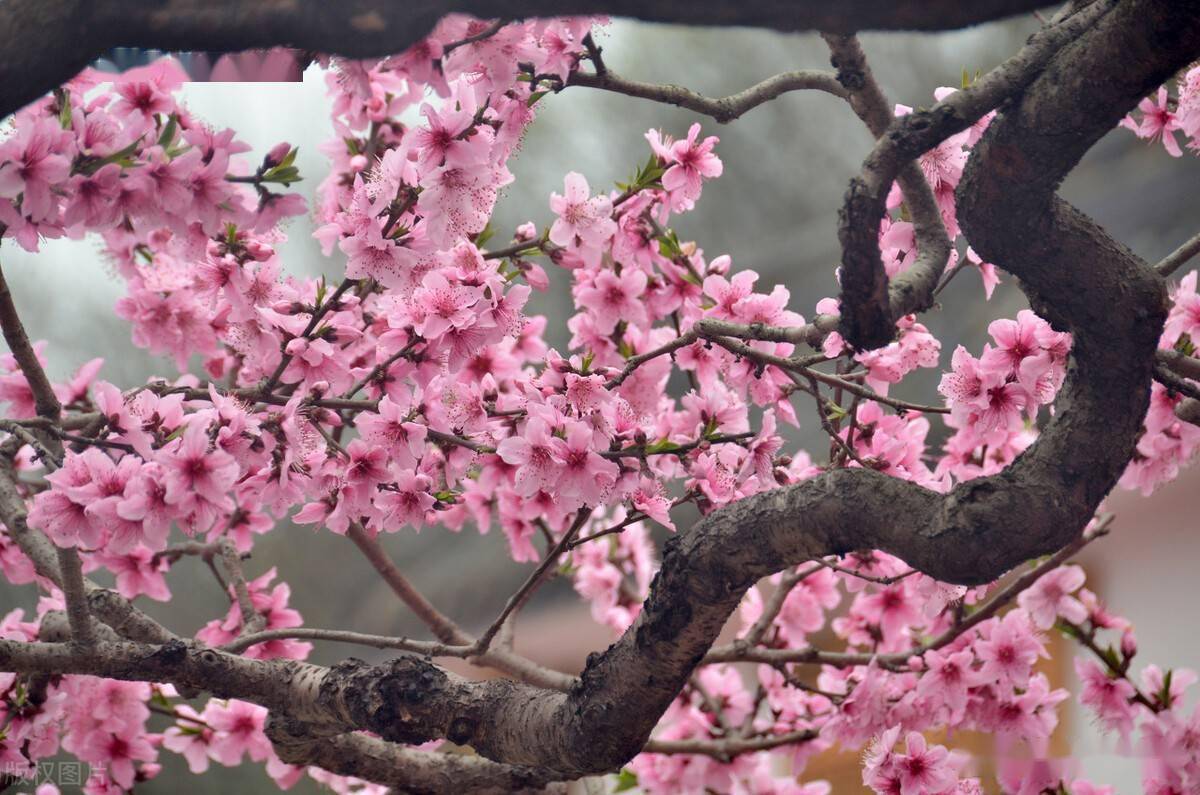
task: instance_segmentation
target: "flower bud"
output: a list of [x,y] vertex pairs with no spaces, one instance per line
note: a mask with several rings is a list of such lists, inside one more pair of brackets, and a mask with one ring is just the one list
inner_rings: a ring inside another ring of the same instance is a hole
[[250,257],[256,261],[265,261],[271,258],[275,252],[272,246],[257,240],[250,240],[245,245],[246,252]]
[[1135,656],[1138,650],[1136,638],[1130,629],[1126,629],[1122,635],[1120,645],[1121,653],[1125,659],[1129,659]]
[[269,169],[279,165],[288,155],[292,148],[289,142],[281,142],[273,147],[264,158],[264,166]]

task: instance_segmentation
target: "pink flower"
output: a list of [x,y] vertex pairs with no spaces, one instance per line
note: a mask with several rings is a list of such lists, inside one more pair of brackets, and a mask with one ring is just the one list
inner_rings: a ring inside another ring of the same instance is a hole
[[155,114],[167,114],[175,109],[175,101],[171,94],[190,78],[172,58],[162,58],[148,65],[127,70],[115,78],[113,89],[120,98],[112,107],[114,114],[127,119],[133,117],[146,124],[151,122]]
[[1175,132],[1182,129],[1182,125],[1174,112],[1169,109],[1167,87],[1161,86],[1157,93],[1157,101],[1148,97],[1141,100],[1137,109],[1142,112],[1143,116],[1140,124],[1136,124],[1128,117],[1122,121],[1122,125],[1134,131],[1138,137],[1152,141],[1161,138],[1164,147],[1172,157],[1181,157],[1182,151],[1175,137]]
[[1080,697],[1081,703],[1091,708],[1105,729],[1118,731],[1124,738],[1132,731],[1135,715],[1133,701],[1136,691],[1132,684],[1124,678],[1110,676],[1106,670],[1093,660],[1076,659],[1075,669],[1082,686]]
[[983,679],[997,682],[1004,687],[1024,688],[1029,680],[1031,671],[1039,656],[1045,656],[1045,648],[1034,635],[1028,618],[1021,611],[1011,611],[1002,619],[991,624],[988,638],[975,642],[976,653],[982,664],[979,673]]
[[[737,316],[735,307],[753,292],[753,286],[759,276],[754,270],[740,270],[728,280],[723,275],[715,274],[706,277],[703,284],[705,294],[712,298],[716,304],[710,311],[713,316],[724,319],[736,320]],[[718,264],[718,260],[729,260],[726,256],[713,261],[710,266]]]
[[213,730],[206,725],[201,717],[193,708],[186,704],[180,704],[174,707],[174,712],[182,718],[163,732],[163,747],[183,756],[191,773],[198,774],[205,772],[209,766],[210,748],[214,735]]
[[421,288],[414,292],[411,303],[415,316],[419,318],[414,325],[417,332],[427,339],[437,339],[453,328],[462,328],[476,324],[475,315],[471,308],[479,301],[481,292],[478,288],[451,284],[441,272],[436,271],[425,274]]
[[596,330],[601,334],[609,335],[621,320],[644,327],[647,322],[646,308],[642,299],[648,280],[646,273],[640,269],[626,268],[619,275],[611,270],[601,270],[590,284],[579,288],[577,292],[577,302],[594,318]]
[[568,431],[565,442],[560,449],[563,465],[554,490],[563,495],[576,497],[586,505],[593,506],[601,504],[604,496],[619,476],[620,470],[616,463],[606,460],[592,449],[594,433],[585,423],[572,423]]
[[219,701],[214,699],[209,701],[201,716],[213,732],[209,748],[210,757],[226,766],[240,765],[247,754],[252,761],[261,762],[272,756],[272,747],[264,732],[267,715],[267,708],[239,700]]
[[718,178],[723,172],[723,162],[712,152],[719,140],[715,135],[707,137],[702,141],[696,142],[702,126],[696,122],[690,128],[686,139],[674,142],[670,147],[668,160],[671,164],[664,173],[662,179],[663,186],[667,191],[678,192],[685,200],[692,201],[700,197],[702,178]]
[[974,654],[969,650],[954,652],[931,650],[924,655],[926,671],[920,678],[916,693],[921,701],[946,707],[946,719],[951,723],[957,723],[962,720],[967,706],[969,690],[980,680],[973,668]]
[[389,532],[395,532],[407,524],[419,529],[424,525],[426,513],[433,508],[436,500],[432,493],[432,481],[428,476],[404,469],[396,475],[394,488],[382,491],[375,500],[376,506],[385,514],[382,523],[384,529]]
[[601,246],[617,232],[617,224],[612,218],[613,207],[611,200],[604,196],[591,197],[587,180],[580,174],[571,171],[564,179],[565,195],[551,193],[550,208],[558,217],[551,227],[549,237],[552,242],[561,246],[578,246],[588,252],[584,258],[593,266],[598,263]]
[[403,468],[412,468],[422,456],[427,435],[427,426],[408,420],[410,401],[394,402],[390,396],[384,396],[380,401],[377,408],[378,413],[364,413],[355,421],[362,435],[370,444],[381,447],[393,461]]
[[516,467],[515,484],[518,493],[524,496],[531,496],[543,488],[552,488],[560,476],[564,462],[563,441],[551,436],[549,427],[543,419],[534,416],[528,420],[522,433],[502,440],[497,447],[497,453],[504,462]]
[[21,207],[22,213],[36,223],[50,218],[53,214],[56,200],[51,189],[66,180],[70,173],[72,152],[71,134],[63,130],[55,118],[43,118],[35,122],[18,123],[16,135],[0,145],[0,198],[13,198],[23,194]]
[[230,495],[239,473],[239,468],[232,456],[219,449],[211,449],[207,433],[202,424],[197,422],[189,425],[182,438],[161,451],[158,459],[164,470],[165,500],[170,503],[194,506],[202,502],[222,510],[228,510],[231,505]]
[[1057,568],[1043,575],[1029,588],[1019,594],[1017,603],[1028,612],[1036,627],[1047,629],[1053,626],[1059,616],[1075,624],[1082,624],[1088,618],[1088,612],[1085,606],[1072,594],[1082,586],[1085,580],[1084,570],[1076,565],[1066,565]]
[[930,793],[939,793],[950,789],[957,780],[957,772],[951,761],[949,752],[945,747],[937,745],[929,747],[923,735],[918,732],[908,732],[906,739],[906,754],[896,756],[895,763],[899,774],[901,795],[926,795]]

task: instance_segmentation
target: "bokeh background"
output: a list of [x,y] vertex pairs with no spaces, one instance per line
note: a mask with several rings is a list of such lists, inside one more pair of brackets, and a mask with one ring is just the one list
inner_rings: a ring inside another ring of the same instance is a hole
[[[499,203],[492,223],[502,237],[527,219],[541,226],[552,218],[546,201],[568,171],[582,172],[596,191],[628,177],[648,154],[643,134],[654,126],[680,136],[694,120],[719,137],[725,176],[707,185],[696,210],[675,223],[681,239],[694,239],[710,258],[729,252],[736,267],[757,270],[761,287],[784,283],[792,294],[791,308],[809,316],[817,299],[836,293],[836,216],[844,188],[869,149],[871,138],[842,101],[816,91],[786,95],[725,126],[682,110],[582,87],[547,97],[511,168],[516,178]],[[1092,586],[1136,623],[1143,657],[1167,667],[1200,663],[1200,641],[1192,616],[1200,590],[1194,574],[1200,555],[1194,494],[1200,478],[1194,471],[1149,499],[1122,493],[1111,500],[1119,515],[1114,534],[1085,555]],[[93,241],[49,241],[36,256],[6,244],[0,257],[32,338],[47,341],[51,376],[61,379],[94,355],[106,356],[103,378],[127,387],[175,371],[172,363],[131,346],[128,326],[111,311],[122,290]],[[1200,165],[1190,152],[1179,160],[1123,131],[1114,131],[1092,150],[1063,187],[1063,194],[1141,256],[1154,262],[1200,228],[1196,191]],[[614,20],[600,39],[609,68],[631,79],[684,85],[713,97],[732,93],[775,73],[798,68],[829,68],[826,48],[817,36],[739,29],[711,30]],[[284,525],[259,540],[247,569],[254,576],[274,565],[293,588],[292,603],[312,626],[425,637],[424,631],[372,572],[350,542],[327,531]],[[441,609],[472,630],[485,627],[529,570],[509,560],[502,536],[428,528],[383,539],[398,565]],[[194,83],[183,89],[192,110],[216,127],[232,127],[260,153],[282,139],[299,146],[300,190],[311,196],[326,167],[317,146],[332,136],[323,74],[314,66],[296,83]],[[914,106],[932,104],[935,87],[959,84],[963,72],[987,71],[1016,50],[1039,23],[1030,16],[944,34],[863,34],[863,45],[890,100]],[[539,594],[517,624],[517,648],[553,666],[576,672],[586,654],[610,642],[608,631],[594,625],[566,583],[553,583]],[[1023,309],[1024,299],[1008,277],[988,304],[974,270],[960,275],[942,297],[943,308],[922,319],[943,342],[943,365],[958,342],[978,352],[990,321]],[[1055,751],[1076,756],[1084,772],[1124,793],[1139,789],[1137,760],[1119,755],[1068,702]],[[147,610],[187,634],[226,609],[227,601],[201,563],[185,560],[168,577],[176,597],[170,605],[148,604]],[[145,792],[258,792],[272,789],[266,776],[254,765],[188,778],[179,757],[163,752],[164,772]],[[312,224],[302,217],[292,222],[282,256],[291,272],[341,279],[342,255],[324,258],[311,238]],[[569,274],[551,270],[552,290],[535,296],[530,310],[548,315],[550,344],[566,350]],[[312,659],[330,663],[349,655],[376,659],[377,651],[322,644]],[[902,394],[933,403],[938,370],[907,383]],[[827,763],[841,768],[835,792],[860,791],[854,757]],[[0,610],[33,605],[34,593],[0,585]],[[816,419],[803,413],[795,442],[821,450]],[[1055,672],[1060,684],[1077,687],[1069,663]],[[297,791],[317,791],[308,780]]]

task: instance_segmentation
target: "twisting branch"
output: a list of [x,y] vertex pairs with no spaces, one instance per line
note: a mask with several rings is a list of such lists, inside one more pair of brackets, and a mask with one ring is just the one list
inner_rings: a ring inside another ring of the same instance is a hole
[[[899,316],[892,312],[888,279],[878,254],[879,223],[883,214],[862,223],[851,216],[851,208],[860,201],[856,194],[860,185],[852,180],[840,219],[839,234],[843,249],[841,278],[842,294],[839,328],[849,344],[857,349],[873,349],[887,344],[895,335],[895,323]],[[898,181],[911,214],[918,249],[916,259],[905,273],[894,281],[896,293],[909,292],[921,298],[910,311],[922,311],[932,305],[932,293],[950,256],[951,246],[936,199],[920,167],[913,161],[902,162],[883,190],[883,200],[893,181]],[[855,36],[823,34],[831,53],[831,61],[838,71],[838,79],[847,89],[850,106],[877,139],[883,139],[893,118],[892,107],[868,67],[865,56]],[[863,236],[875,241],[874,263],[863,262],[858,241]]]
[[[927,211],[924,195],[919,197],[903,182],[906,174],[912,173],[914,159],[950,136],[963,130],[1026,86],[1040,73],[1052,56],[1111,10],[1115,0],[1098,0],[1056,24],[1041,30],[1016,54],[965,90],[953,93],[932,108],[894,118],[878,90],[852,37],[826,37],[843,80],[863,87],[851,93],[852,105],[858,98],[871,107],[874,121],[867,121],[878,140],[858,176],[851,180],[841,212],[839,234],[843,247],[841,329],[848,342],[857,348],[875,348],[891,340],[897,317],[929,308],[945,262],[940,249],[935,257],[926,257],[926,248],[932,242],[940,247],[942,239],[921,233],[919,212]],[[919,248],[918,261],[889,285],[879,251],[878,228],[886,210],[887,193],[898,178],[913,212]]]
[[[469,746],[494,763],[480,763],[505,787],[523,773],[529,785],[613,770],[644,747],[654,725],[682,688],[750,586],[763,576],[814,558],[867,549],[885,550],[938,580],[969,585],[988,581],[1030,558],[1052,553],[1073,542],[1128,463],[1148,402],[1154,354],[1165,316],[1165,289],[1158,274],[1053,193],[1081,156],[1146,94],[1200,54],[1200,1],[1145,0],[1122,4],[1054,55],[1041,75],[1015,96],[974,149],[957,195],[960,219],[980,254],[1017,277],[1034,307],[1056,327],[1074,334],[1071,365],[1054,414],[1038,440],[1000,474],[965,481],[944,495],[868,469],[836,469],[797,484],[760,493],[721,508],[668,542],[649,597],[631,627],[607,650],[591,657],[577,685],[560,692],[505,680],[468,682],[420,658],[405,656],[374,667],[354,660],[329,669],[289,660],[251,660],[177,639],[138,644],[101,639],[92,647],[58,643],[0,641],[0,669],[19,672],[75,673],[176,684],[263,704],[276,716],[271,735],[288,761],[337,765],[340,772],[369,760],[408,761],[386,743],[415,743],[444,738]],[[24,522],[18,485],[0,476],[0,517],[33,557],[43,554]],[[2,15],[22,3],[0,3]],[[808,19],[789,6],[788,19]],[[1114,50],[1130,56],[1115,63]],[[372,731],[380,740],[352,733]]]
[[815,70],[802,70],[777,74],[735,94],[718,98],[707,97],[689,89],[674,85],[659,85],[626,79],[607,70],[603,73],[574,72],[568,79],[567,86],[584,86],[680,107],[712,118],[719,123],[728,123],[740,117],[749,111],[788,92],[804,90],[818,90],[840,97],[845,97],[845,91],[832,73]]

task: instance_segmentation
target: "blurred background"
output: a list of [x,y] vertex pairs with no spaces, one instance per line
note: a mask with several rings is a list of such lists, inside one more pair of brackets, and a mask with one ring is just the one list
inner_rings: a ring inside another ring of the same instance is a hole
[[[736,267],[758,271],[760,290],[780,282],[792,292],[791,308],[809,317],[817,300],[836,293],[837,213],[845,187],[871,146],[870,136],[842,101],[819,92],[790,93],[726,126],[668,106],[578,87],[546,98],[511,168],[517,179],[504,193],[492,222],[500,241],[527,219],[543,227],[551,218],[547,198],[569,170],[584,173],[595,192],[629,177],[649,153],[643,134],[653,126],[681,136],[694,120],[722,139],[716,150],[726,166],[723,178],[707,184],[697,209],[675,223],[681,239],[695,240],[709,258],[729,252]],[[1193,573],[1200,554],[1193,488],[1200,486],[1200,472],[1192,471],[1148,500],[1122,493],[1111,500],[1118,514],[1114,533],[1085,556],[1091,584],[1136,624],[1142,651],[1138,661],[1192,667],[1200,660],[1200,636],[1178,622],[1200,596]],[[62,379],[94,355],[106,356],[102,377],[124,387],[174,373],[174,364],[131,346],[129,328],[111,310],[123,290],[100,255],[97,241],[48,241],[36,256],[7,244],[3,252],[4,269],[33,340],[47,340],[51,377]],[[1092,150],[1063,187],[1063,195],[1152,263],[1200,229],[1200,206],[1194,200],[1200,165],[1190,152],[1179,160],[1123,131],[1115,131]],[[783,70],[829,67],[826,47],[816,35],[792,35],[744,29],[707,30],[615,20],[600,39],[609,68],[630,79],[680,84],[711,96],[724,96]],[[326,531],[286,525],[259,539],[246,571],[253,577],[274,566],[293,589],[292,602],[310,626],[427,637],[347,540]],[[326,168],[317,146],[332,136],[323,74],[311,67],[297,83],[193,83],[182,90],[192,111],[216,127],[232,127],[260,154],[282,139],[299,146],[300,190],[310,196]],[[529,570],[509,560],[503,536],[428,529],[383,538],[400,569],[442,610],[472,630],[485,627]],[[1031,16],[947,34],[863,34],[863,45],[890,100],[912,106],[932,104],[936,86],[959,86],[963,72],[986,72],[1016,50],[1040,23]],[[578,671],[586,654],[611,642],[610,632],[594,624],[565,581],[545,587],[517,622],[517,649],[561,670]],[[978,353],[992,319],[1012,316],[1026,305],[1008,275],[988,304],[974,269],[960,275],[942,296],[944,308],[921,319],[943,342],[943,367],[958,342]],[[1126,793],[1139,789],[1138,760],[1121,757],[1068,702],[1054,752],[1079,758],[1083,772]],[[182,633],[193,632],[228,607],[225,597],[201,563],[183,560],[167,579],[176,597],[169,606],[150,603],[145,608]],[[181,758],[165,751],[163,775],[143,787],[146,792],[258,792],[273,788],[263,772],[254,765],[187,778]],[[282,258],[293,273],[341,278],[343,259],[321,257],[308,219],[293,219]],[[549,343],[566,350],[569,274],[552,270],[550,293],[535,295],[529,311],[549,315]],[[856,755],[813,764],[811,778],[833,769],[838,792],[860,791]],[[937,369],[905,382],[904,396],[936,403]],[[350,655],[376,660],[374,650],[321,644],[311,658],[326,664]],[[804,426],[793,438],[819,456],[821,431],[814,417],[800,413]],[[33,591],[0,585],[0,610],[35,604]],[[1068,659],[1054,669],[1059,685],[1077,687]],[[307,779],[296,791],[317,791]],[[945,436],[936,428],[932,446]]]

